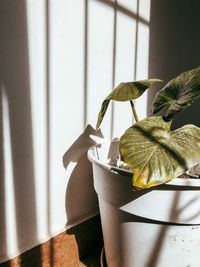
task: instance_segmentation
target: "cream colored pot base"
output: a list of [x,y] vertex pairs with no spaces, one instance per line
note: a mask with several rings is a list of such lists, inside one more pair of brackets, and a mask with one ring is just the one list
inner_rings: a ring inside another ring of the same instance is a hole
[[132,191],[131,180],[131,173],[125,172],[124,174],[116,169],[112,170],[108,163],[110,159],[106,156],[112,154],[108,145],[102,145],[101,147],[89,149],[88,156],[93,163],[94,183],[95,189],[98,195],[103,232],[107,267],[194,267],[200,267],[200,180],[196,179],[178,178],[167,184],[156,187],[152,189],[137,191]]

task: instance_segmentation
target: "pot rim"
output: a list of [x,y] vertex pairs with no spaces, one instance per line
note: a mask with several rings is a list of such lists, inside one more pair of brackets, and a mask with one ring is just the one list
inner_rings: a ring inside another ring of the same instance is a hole
[[[88,158],[91,163],[96,165],[108,171],[113,172],[116,174],[121,175],[127,177],[127,176],[129,177],[133,175],[134,174],[130,171],[126,170],[116,167],[110,165],[95,157],[93,152],[95,148],[102,146],[100,145],[103,144],[108,144],[111,142],[106,141],[102,143],[101,144],[97,144],[89,148],[87,154]],[[178,177],[174,179],[164,184],[168,185],[179,186],[200,187],[200,178],[180,178]]]

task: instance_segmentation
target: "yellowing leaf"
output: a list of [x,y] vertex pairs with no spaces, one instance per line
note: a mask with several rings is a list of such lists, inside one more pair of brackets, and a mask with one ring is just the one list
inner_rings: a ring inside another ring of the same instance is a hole
[[170,130],[171,122],[166,122],[160,117],[150,117],[136,123],[126,131],[120,140],[120,151],[122,160],[130,165],[134,169],[133,182],[133,186],[140,188],[147,188],[167,182],[175,178],[190,168],[197,164],[200,160],[200,129],[193,125],[186,125],[174,131]]

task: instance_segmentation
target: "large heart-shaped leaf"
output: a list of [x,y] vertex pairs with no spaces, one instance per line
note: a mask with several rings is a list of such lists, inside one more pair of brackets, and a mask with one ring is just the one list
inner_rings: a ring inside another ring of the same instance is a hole
[[167,121],[171,120],[174,115],[179,112],[183,110],[192,104],[200,95],[200,67],[191,70],[183,73],[169,82],[167,84],[161,91],[159,91],[155,98],[153,105],[153,114],[157,113],[158,112],[166,106],[169,105],[167,112],[164,118]]
[[145,92],[145,90],[149,88],[151,84],[152,84],[155,82],[160,82],[163,80],[157,79],[146,79],[148,80],[144,80],[132,82],[128,82],[124,83],[125,82],[120,83],[106,98],[103,102],[98,117],[97,125],[96,126],[96,130],[99,128],[101,123],[103,119],[109,104],[110,100],[121,101],[125,101],[137,99],[139,97]]
[[162,117],[150,117],[136,123],[126,131],[120,140],[120,151],[122,160],[130,165],[134,169],[133,182],[133,186],[140,188],[147,188],[164,183],[173,179],[195,165],[200,161],[200,128],[190,124],[173,131],[170,130],[171,122],[165,122]]

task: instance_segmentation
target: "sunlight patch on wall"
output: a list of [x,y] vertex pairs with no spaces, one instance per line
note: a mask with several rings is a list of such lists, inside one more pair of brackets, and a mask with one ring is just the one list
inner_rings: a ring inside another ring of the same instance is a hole
[[[93,1],[89,1],[89,12],[88,47],[88,108],[87,106],[88,122],[94,127],[95,127],[97,120],[99,110],[102,102],[112,90],[112,69],[113,47],[113,25],[114,13],[112,9],[101,3]],[[101,128],[105,136],[110,136],[111,107],[109,107],[106,115],[102,124]]]
[[[134,67],[135,57],[135,52],[136,44],[135,40],[136,28],[136,21],[118,12],[117,15],[117,28],[116,51],[116,73],[115,86],[122,82],[132,81],[134,80],[133,75],[134,77],[135,65]],[[131,108],[129,102],[115,102],[114,117],[114,122],[113,137],[118,137],[122,135],[125,130],[132,124],[132,113]]]
[[[148,78],[149,42],[149,30],[150,8],[150,1],[139,0],[131,1],[119,0],[114,2],[117,4],[110,7],[116,14],[116,39],[114,45],[116,47],[114,75],[114,88],[121,82],[131,81]],[[114,102],[113,136],[119,137],[123,133],[125,129],[132,125],[133,117],[129,103],[118,102]],[[146,117],[147,109],[147,93],[145,93],[140,100],[136,100],[136,106],[139,118],[140,119]],[[103,123],[101,127],[103,130]],[[109,117],[110,114],[106,115]]]
[[8,102],[7,95],[6,95],[4,86],[1,87],[2,93],[2,106],[3,128],[3,136],[4,140],[3,145],[4,160],[5,166],[4,165],[5,173],[5,192],[6,214],[6,230],[7,242],[8,256],[11,257],[15,254],[18,249],[17,245],[16,224],[16,218],[15,203],[15,198],[13,178],[14,178],[13,174],[12,153],[11,145],[10,124],[10,120]]
[[51,179],[50,184],[51,204],[51,231],[54,232],[63,226],[63,222],[66,222],[65,199],[66,190],[69,177],[67,175],[62,163],[62,158],[64,154],[76,139],[83,131],[84,109],[84,28],[84,1],[80,0],[72,1],[52,0],[50,3],[50,53],[51,57],[50,66],[50,142],[51,149],[50,162],[50,167]]
[[[70,177],[75,168],[77,164],[77,162],[70,162],[66,169],[66,176],[69,177]],[[66,218],[68,221],[67,215],[66,213]]]
[[45,67],[45,24],[45,1],[35,1],[27,0],[27,14],[28,32],[29,54],[29,58],[30,66],[29,64],[30,78],[31,106],[32,112],[33,145],[34,165],[35,181],[36,195],[37,217],[37,227],[38,235],[41,240],[47,235],[48,228],[47,227],[47,177],[46,150],[47,140],[46,117],[47,108],[46,103],[46,83],[45,78],[47,77],[43,74],[46,74]]
[[150,20],[150,12],[151,4],[151,0],[139,0],[139,17],[145,19],[148,23]]
[[[136,80],[140,80],[147,79],[148,77],[148,72],[149,52],[149,26],[145,25],[141,23],[138,23],[138,41],[137,60],[137,65]],[[144,119],[147,115],[147,90],[140,98],[135,101],[135,104],[139,119]]]

